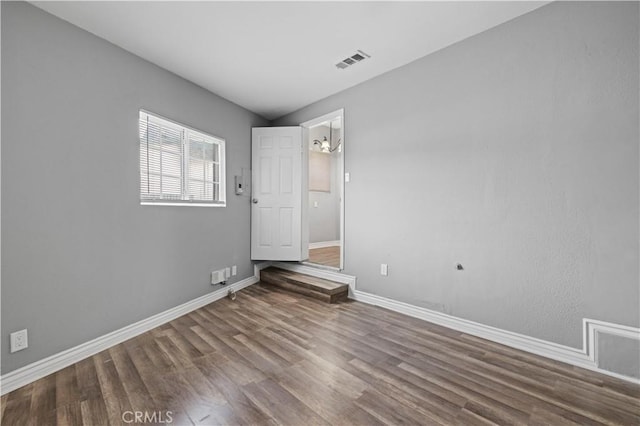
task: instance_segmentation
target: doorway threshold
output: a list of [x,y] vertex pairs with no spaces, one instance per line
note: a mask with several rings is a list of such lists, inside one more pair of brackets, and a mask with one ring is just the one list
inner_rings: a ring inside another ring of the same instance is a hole
[[298,263],[305,266],[307,266],[312,267],[318,269],[330,271],[335,272],[341,272],[340,268],[331,266],[314,263],[313,263],[309,261],[302,261]]

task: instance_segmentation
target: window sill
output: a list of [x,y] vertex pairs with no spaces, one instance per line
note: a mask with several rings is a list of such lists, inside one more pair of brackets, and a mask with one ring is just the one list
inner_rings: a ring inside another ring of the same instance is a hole
[[141,202],[140,205],[145,206],[179,206],[202,207],[226,207],[226,203],[219,204],[205,203],[182,203],[176,202],[172,203],[168,202]]

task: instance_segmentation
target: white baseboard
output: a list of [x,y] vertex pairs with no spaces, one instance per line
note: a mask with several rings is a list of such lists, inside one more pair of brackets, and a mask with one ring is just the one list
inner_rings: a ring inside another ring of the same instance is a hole
[[309,243],[308,249],[312,249],[325,248],[330,247],[341,246],[341,242],[338,240],[334,241],[328,241]]
[[350,297],[358,301],[379,306],[414,317],[512,347],[632,382],[640,384],[640,379],[628,377],[598,368],[597,339],[599,333],[609,333],[632,339],[640,339],[640,329],[596,320],[584,319],[583,349],[581,350],[515,333],[411,305],[364,292],[355,290],[356,277],[336,272],[323,270],[302,265],[276,262],[265,262],[254,265],[254,276],[245,279],[120,329],[13,371],[0,377],[0,395],[5,394],[75,363],[208,304],[225,297],[230,289],[237,291],[259,281],[259,271],[271,265],[285,269],[348,284],[350,288]]
[[[628,339],[636,340],[640,341],[640,328],[631,327],[613,323],[585,318],[583,321],[583,347],[586,348],[585,351],[594,365],[599,366],[599,352],[598,337],[602,334],[614,335]],[[628,380],[630,377],[597,368],[598,370],[612,376]],[[634,378],[635,383],[640,383],[640,379]]]
[[175,307],[79,345],[30,364],[8,373],[0,377],[0,396],[64,368],[120,343],[150,330],[215,301],[227,296],[229,289],[237,291],[249,286],[259,281],[259,270],[265,266],[256,264],[254,268],[254,276],[252,276]]
[[475,336],[528,352],[625,380],[631,382],[640,384],[640,379],[626,376],[598,368],[597,353],[597,343],[598,333],[610,333],[633,339],[640,339],[640,329],[601,321],[587,319],[583,319],[583,349],[578,349],[485,325],[424,308],[415,306],[358,290],[354,290],[350,297],[354,300],[383,307],[387,309]]

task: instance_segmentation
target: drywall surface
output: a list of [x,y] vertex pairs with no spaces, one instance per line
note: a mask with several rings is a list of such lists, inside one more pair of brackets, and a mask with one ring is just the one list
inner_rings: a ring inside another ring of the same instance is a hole
[[[337,175],[339,168],[338,163],[341,152],[335,151],[329,154],[321,154],[330,156],[330,192],[309,191],[309,239],[310,243],[335,241],[340,240],[340,200],[338,176]],[[313,140],[322,140],[323,136],[329,137],[329,128],[325,126],[319,126],[309,130],[309,141],[310,149],[313,149]],[[340,137],[340,130],[334,130],[333,135],[333,141],[337,141]]]
[[[345,190],[345,273],[357,276],[360,290],[530,336],[578,348],[582,347],[582,319],[586,317],[637,327],[639,323],[639,106],[638,2],[556,2],[348,90],[339,93],[275,121],[277,125],[296,124],[340,108],[345,108],[345,169],[352,177]],[[389,276],[379,276],[380,262],[389,264]],[[457,262],[464,266],[464,271],[456,271]]]
[[[2,345],[2,374],[102,335],[210,292],[209,271],[225,266],[238,265],[236,281],[253,275],[250,259],[250,205],[248,195],[240,198],[233,193],[233,176],[250,168],[251,127],[268,125],[268,121],[26,3],[2,2],[2,340],[8,342],[10,332],[28,328],[30,348],[10,355],[7,344]],[[227,208],[139,206],[138,133],[138,110],[142,108],[226,139],[227,177]]]
[[600,368],[630,377],[640,379],[640,356],[632,357],[627,354],[640,354],[640,340],[626,338],[610,334],[600,333],[598,339],[598,363]]

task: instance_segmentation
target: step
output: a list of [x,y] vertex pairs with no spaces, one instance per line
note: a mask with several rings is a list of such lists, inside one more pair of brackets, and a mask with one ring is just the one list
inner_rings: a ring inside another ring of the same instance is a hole
[[269,267],[260,271],[260,279],[262,282],[277,286],[284,289],[311,297],[330,303],[335,303],[341,300],[346,300],[348,296],[348,285],[308,275],[282,269],[275,267]]

